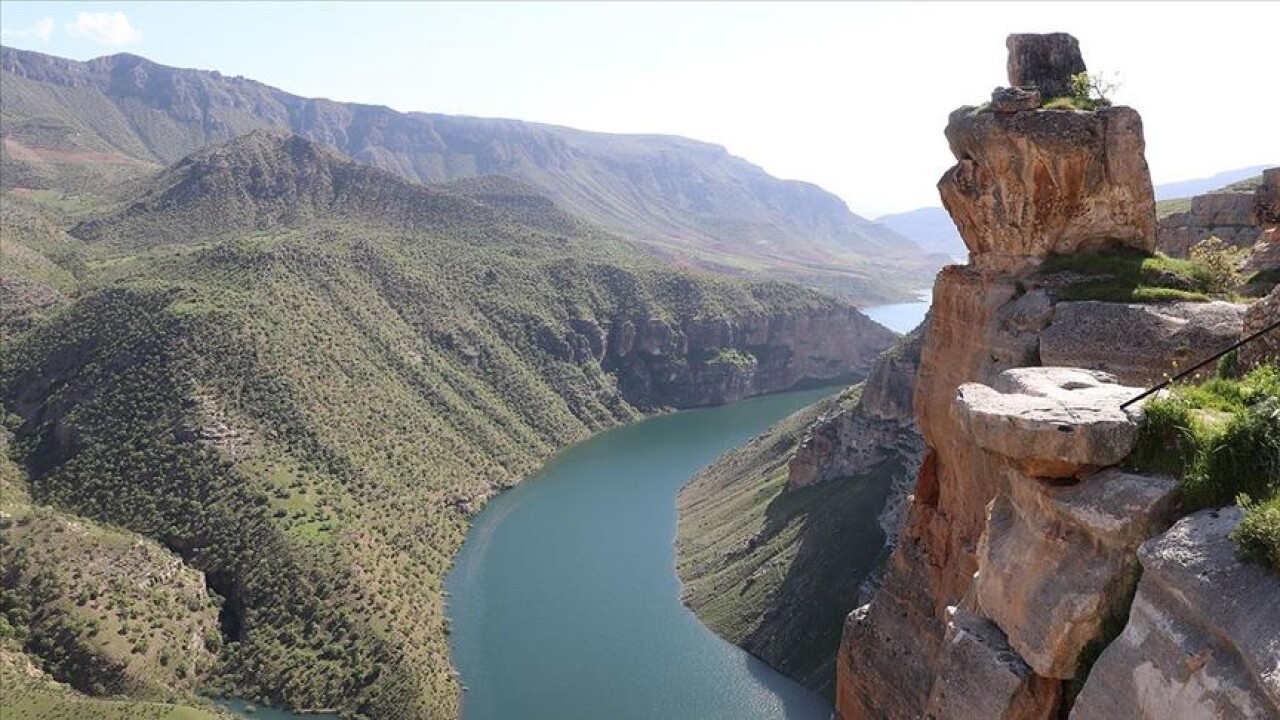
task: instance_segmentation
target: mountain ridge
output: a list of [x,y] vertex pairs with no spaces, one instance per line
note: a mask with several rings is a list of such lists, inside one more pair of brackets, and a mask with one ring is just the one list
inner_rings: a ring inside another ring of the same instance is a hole
[[388,107],[303,98],[249,79],[227,77],[218,72],[170,68],[131,54],[113,55],[82,62],[5,47],[0,52],[11,122],[5,139],[7,176],[40,178],[40,168],[21,158],[61,151],[59,158],[104,152],[114,163],[139,162],[158,169],[201,147],[256,129],[284,130],[335,148],[351,158],[418,181],[437,182],[501,173],[532,183],[570,211],[644,243],[652,255],[729,274],[783,277],[865,301],[897,299],[928,283],[942,259],[926,257],[913,242],[852,213],[844,201],[810,183],[778,179],[717,145],[666,135],[612,135],[524,121],[396,111]]

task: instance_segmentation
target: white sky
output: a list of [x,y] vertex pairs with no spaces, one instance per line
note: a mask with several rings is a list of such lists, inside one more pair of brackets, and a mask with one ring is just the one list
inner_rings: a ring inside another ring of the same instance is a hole
[[81,59],[128,50],[165,64],[243,75],[303,95],[388,105],[397,109],[518,118],[604,131],[678,134],[720,144],[776,175],[815,182],[845,199],[854,211],[868,217],[938,203],[934,182],[952,162],[941,132],[950,109],[987,100],[992,88],[1005,82],[1005,37],[1009,32],[1069,31],[1078,37],[1089,69],[1119,72],[1122,86],[1115,99],[1138,108],[1145,119],[1150,164],[1157,184],[1245,166],[1280,162],[1280,3],[834,3],[373,3],[76,4],[0,3],[0,29],[5,44]]

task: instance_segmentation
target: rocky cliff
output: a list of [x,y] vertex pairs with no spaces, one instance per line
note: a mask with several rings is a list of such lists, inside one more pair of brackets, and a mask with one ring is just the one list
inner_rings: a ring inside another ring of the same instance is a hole
[[[914,410],[927,449],[896,550],[875,599],[849,615],[838,659],[837,710],[841,718],[1053,718],[1069,709],[1095,655],[1128,610],[1140,568],[1152,565],[1137,549],[1171,523],[1175,488],[1171,479],[1116,470],[1132,449],[1142,420],[1140,405],[1123,412],[1119,406],[1176,364],[1193,363],[1241,336],[1243,308],[1229,303],[1127,303],[1072,300],[1035,270],[1051,258],[1109,250],[1149,253],[1155,249],[1155,216],[1139,115],[1123,106],[1093,112],[1041,110],[1035,102],[1020,110],[962,108],[953,113],[946,131],[958,164],[943,176],[938,188],[970,251],[970,265],[947,267],[939,274],[915,385]],[[1197,700],[1174,696],[1165,706],[1104,700],[1086,704],[1087,688],[1073,717],[1191,717]],[[1074,43],[1049,35],[1041,51],[1028,51],[1036,36],[1019,36],[1009,49],[1044,61],[1038,76],[1083,67]],[[1220,693],[1247,695],[1236,707],[1273,707],[1272,662],[1246,662],[1237,677],[1264,677],[1262,684],[1234,683]],[[1186,686],[1187,679],[1165,665],[1149,670],[1162,682],[1141,682],[1136,694]],[[1114,650],[1112,684],[1137,671],[1142,655]],[[1010,59],[1010,81],[1016,85],[1023,60]],[[1239,642],[1220,640],[1223,654],[1239,653]],[[1260,615],[1278,621],[1273,604]]]
[[1192,247],[1210,236],[1216,236],[1231,246],[1246,250],[1254,257],[1249,266],[1252,271],[1280,266],[1280,238],[1276,234],[1280,219],[1280,168],[1269,168],[1256,178],[1235,183],[1215,191],[1189,198],[1187,209],[1167,214],[1160,218],[1157,235],[1159,250],[1173,257],[1186,257]]
[[924,449],[910,409],[912,384],[924,333],[919,328],[878,358],[865,382],[793,415],[700,473],[681,491],[677,556],[685,603],[714,631],[816,691],[834,695],[835,662],[844,616],[873,591],[885,558],[895,542],[906,497]]

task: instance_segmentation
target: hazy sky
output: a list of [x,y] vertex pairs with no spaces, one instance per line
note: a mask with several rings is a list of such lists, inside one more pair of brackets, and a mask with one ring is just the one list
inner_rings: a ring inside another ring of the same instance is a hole
[[950,109],[987,100],[993,87],[1005,83],[1005,36],[1011,32],[1064,30],[1078,36],[1089,69],[1119,72],[1122,87],[1115,98],[1140,110],[1145,120],[1149,161],[1156,183],[1199,177],[1243,166],[1280,162],[1280,93],[1277,88],[1279,3],[860,3],[319,3],[9,3],[0,4],[0,30],[5,44],[80,59],[128,51],[162,63],[250,77],[300,95],[387,105],[399,109],[525,119],[603,131],[677,134],[720,144],[778,176],[813,181],[843,197],[854,211],[867,217],[938,203],[934,182],[952,161],[941,132]]

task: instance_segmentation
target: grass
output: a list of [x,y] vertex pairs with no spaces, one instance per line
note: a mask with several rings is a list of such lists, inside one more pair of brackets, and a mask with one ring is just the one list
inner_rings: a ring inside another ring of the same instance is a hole
[[692,480],[680,493],[676,564],[683,584],[683,600],[709,628],[813,689],[830,695],[833,690],[835,653],[838,647],[844,618],[853,608],[859,585],[878,558],[884,537],[875,519],[894,476],[902,468],[892,459],[863,476],[839,478],[796,490],[787,490],[788,464],[804,434],[820,419],[851,411],[860,395],[855,389],[820,402],[785,419],[744,446],[726,454]]
[[1193,261],[1170,258],[1161,254],[1148,255],[1129,249],[1102,252],[1050,257],[1041,266],[1038,272],[1041,277],[1059,274],[1070,274],[1082,276],[1056,292],[1058,300],[1096,300],[1114,302],[1208,301],[1215,283],[1209,269]]
[[1191,511],[1243,502],[1247,518],[1235,535],[1245,557],[1267,560],[1280,572],[1280,522],[1276,521],[1278,509],[1276,500],[1280,492],[1280,366],[1274,363],[1261,365],[1239,379],[1216,378],[1199,385],[1180,386],[1146,404],[1146,419],[1130,463],[1137,470],[1171,474],[1179,478],[1185,510]]
[[1047,110],[1062,110],[1093,111],[1109,105],[1109,103],[1104,103],[1093,99],[1074,97],[1076,96],[1064,96],[1049,99],[1045,101],[1042,107]]

